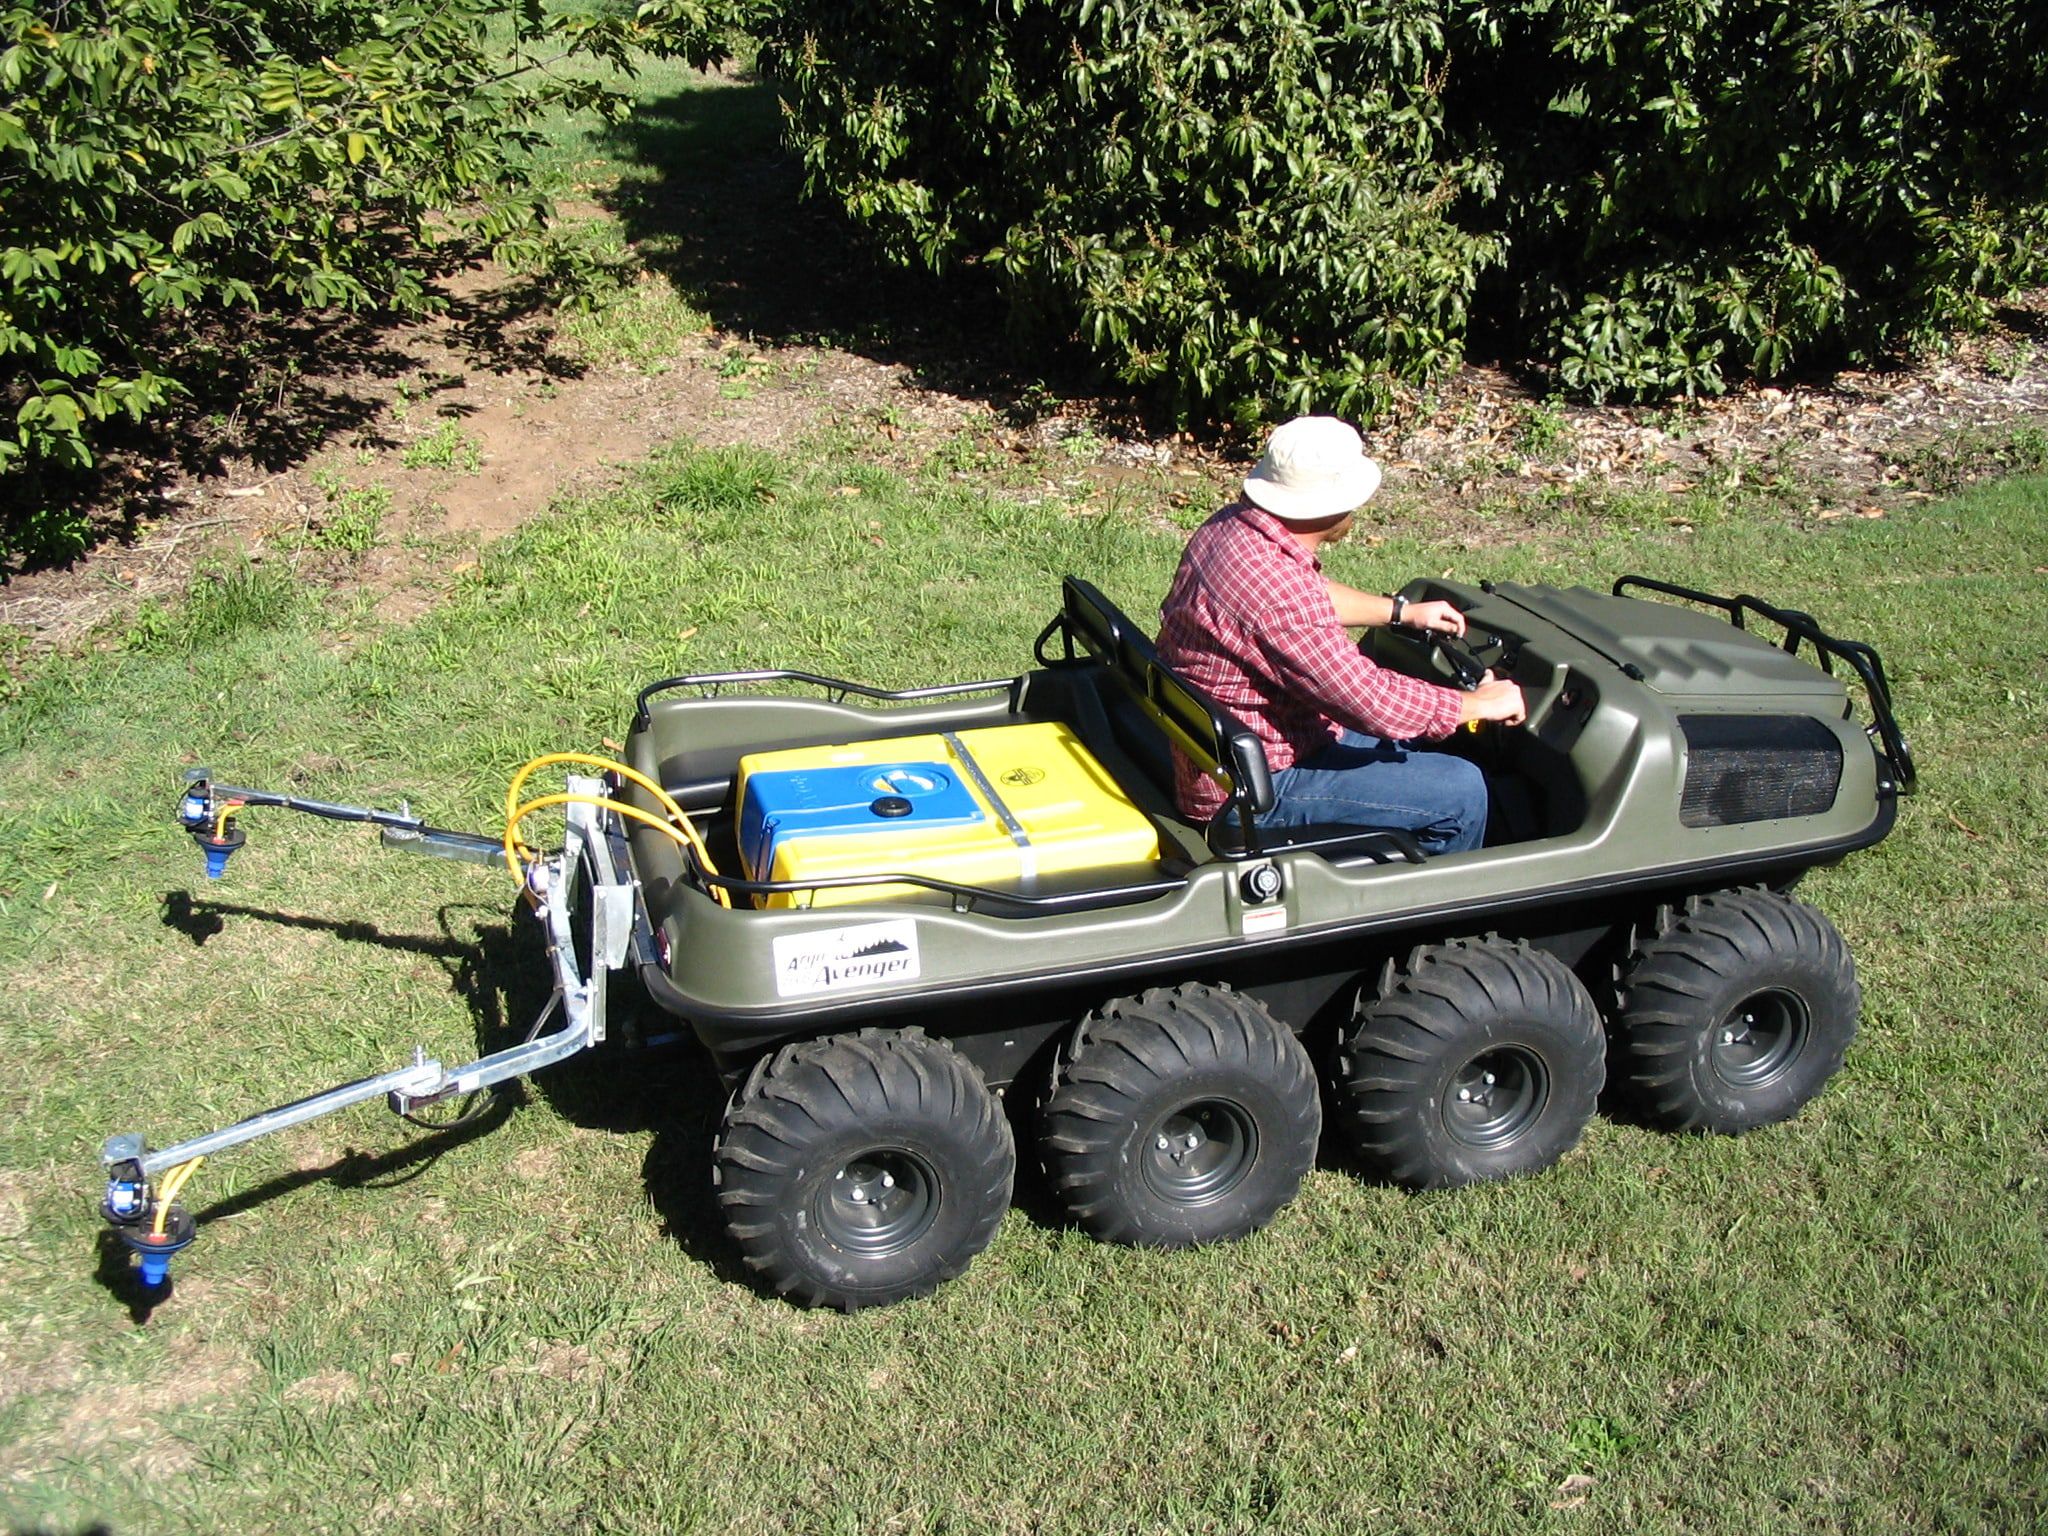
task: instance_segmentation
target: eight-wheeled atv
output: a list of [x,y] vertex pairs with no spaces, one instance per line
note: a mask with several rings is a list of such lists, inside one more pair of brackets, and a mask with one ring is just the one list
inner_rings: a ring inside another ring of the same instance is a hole
[[[1525,726],[1460,734],[1444,748],[1477,758],[1494,792],[1485,847],[1427,859],[1405,832],[1352,826],[1260,829],[1272,792],[1260,742],[1160,664],[1146,635],[1087,583],[1069,577],[1030,670],[1014,677],[892,692],[794,671],[670,677],[642,690],[622,763],[523,806],[512,793],[502,840],[445,832],[396,813],[307,802],[195,779],[181,816],[214,862],[241,846],[235,814],[265,803],[384,824],[387,841],[460,858],[505,858],[525,879],[548,940],[562,1027],[454,1072],[423,1060],[157,1153],[133,1136],[110,1140],[108,1214],[156,1272],[191,1229],[170,1198],[198,1155],[375,1096],[406,1111],[534,1069],[604,1038],[606,973],[634,966],[654,1002],[686,1023],[731,1091],[712,1170],[731,1234],[767,1284],[799,1301],[852,1308],[920,1295],[967,1266],[1008,1209],[1020,1132],[1073,1220],[1109,1241],[1176,1247],[1235,1238],[1266,1224],[1294,1195],[1321,1135],[1320,1056],[1346,1133],[1372,1168],[1408,1187],[1442,1187],[1540,1170],[1575,1145],[1613,1066],[1640,1115],[1674,1130],[1741,1131],[1792,1116],[1839,1068],[1856,1026],[1858,991],[1847,948],[1824,916],[1789,893],[1804,872],[1882,839],[1914,777],[1877,653],[1774,606],[1625,577],[1611,592],[1418,581],[1408,599],[1448,598],[1469,615],[1464,641],[1391,627],[1367,640],[1380,663],[1470,687],[1487,668],[1520,683],[1531,705]],[[1176,749],[1216,776],[1230,799],[1206,827],[1181,819],[1171,796]],[[568,808],[564,848],[541,856],[516,840],[519,821],[553,802]],[[1870,721],[1860,725],[1839,666],[1854,677]],[[1753,618],[1783,634],[1777,645],[1747,631]]]

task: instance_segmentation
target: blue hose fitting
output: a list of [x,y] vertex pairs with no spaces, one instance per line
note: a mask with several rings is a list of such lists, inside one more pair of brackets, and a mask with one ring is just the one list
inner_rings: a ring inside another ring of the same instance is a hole
[[150,1190],[146,1179],[138,1172],[119,1173],[109,1179],[101,1213],[109,1223],[118,1226],[127,1226],[143,1220],[149,1214]]
[[196,1223],[181,1205],[174,1204],[169,1207],[161,1235],[145,1225],[116,1227],[116,1231],[124,1244],[139,1256],[140,1277],[145,1287],[154,1290],[168,1282],[170,1257],[191,1243],[196,1235]]

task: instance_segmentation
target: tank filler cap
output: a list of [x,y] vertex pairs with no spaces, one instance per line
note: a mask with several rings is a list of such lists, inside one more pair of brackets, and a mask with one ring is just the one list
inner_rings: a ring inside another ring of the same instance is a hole
[[1270,863],[1262,863],[1251,868],[1242,875],[1240,882],[1241,893],[1247,902],[1256,904],[1271,901],[1281,893],[1283,882],[1278,868]]

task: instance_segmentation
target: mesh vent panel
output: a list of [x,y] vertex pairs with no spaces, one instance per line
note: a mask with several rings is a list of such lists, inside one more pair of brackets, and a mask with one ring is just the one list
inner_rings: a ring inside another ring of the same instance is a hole
[[1708,827],[1824,813],[1833,805],[1843,769],[1840,740],[1825,723],[1809,716],[1739,716],[1691,715],[1679,719],[1689,749],[1679,818],[1686,827]]

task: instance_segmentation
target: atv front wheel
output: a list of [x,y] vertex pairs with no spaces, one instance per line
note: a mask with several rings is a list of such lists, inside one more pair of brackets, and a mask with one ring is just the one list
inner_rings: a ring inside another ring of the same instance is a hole
[[1717,893],[1691,901],[1669,926],[1639,946],[1623,971],[1615,1017],[1618,1062],[1644,1115],[1658,1127],[1732,1134],[1791,1118],[1837,1071],[1856,1032],[1860,995],[1847,945],[1825,916],[1805,903],[1764,889]]
[[1050,1184],[1074,1220],[1098,1239],[1133,1245],[1172,1248],[1230,1240],[1260,1229],[1293,1198],[1313,1160],[1322,1123],[1314,1069],[1296,1037],[1256,1001],[1228,990],[1189,984],[1114,1002],[1084,1020],[1061,1060],[1042,1116],[1040,1143]]
[[1596,1008],[1574,974],[1553,956],[1525,945],[1487,938],[1423,947],[1373,996],[1361,996],[1351,1031],[1339,1044],[1335,1078],[1348,1132],[1363,1158],[1392,1182],[1411,1188],[1443,1188],[1534,1172],[1553,1164],[1576,1144],[1595,1107],[1605,1077],[1604,1040]]
[[872,1030],[789,1046],[763,1061],[732,1098],[714,1152],[714,1178],[725,1219],[745,1258],[777,1291],[809,1305],[833,1305],[848,1311],[922,1295],[961,1272],[988,1243],[1010,1202],[1015,1158],[1009,1123],[971,1065],[945,1044],[914,1030]]

